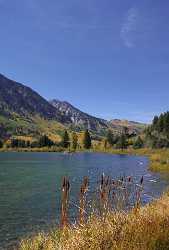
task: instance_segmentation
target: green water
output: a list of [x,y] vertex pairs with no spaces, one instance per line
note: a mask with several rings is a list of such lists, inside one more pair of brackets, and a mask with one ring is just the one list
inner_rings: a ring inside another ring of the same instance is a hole
[[[57,223],[59,219],[60,207],[60,188],[62,176],[68,175],[72,184],[71,189],[72,199],[76,199],[79,191],[79,184],[85,175],[89,175],[91,184],[96,182],[99,177],[103,172],[108,175],[110,175],[114,178],[124,174],[133,176],[138,180],[144,175],[144,202],[148,202],[154,197],[159,196],[168,184],[168,179],[152,173],[147,170],[148,160],[144,157],[134,156],[114,155],[98,153],[79,153],[75,154],[49,153],[0,153],[0,248],[5,249],[9,246],[13,245],[18,239],[41,229],[47,229],[49,225]],[[72,218],[75,211],[72,207],[70,211]]]

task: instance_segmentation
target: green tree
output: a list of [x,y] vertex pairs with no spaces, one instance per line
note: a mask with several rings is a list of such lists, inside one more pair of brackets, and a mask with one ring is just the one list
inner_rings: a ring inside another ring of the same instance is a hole
[[3,146],[3,143],[1,139],[0,141],[0,148],[4,147]]
[[158,120],[158,130],[159,132],[163,132],[164,126],[164,114],[161,114]]
[[30,145],[31,148],[38,148],[39,146],[39,142],[37,141],[32,141]]
[[108,130],[106,140],[107,138],[107,142],[112,146],[114,145],[114,136],[111,130]]
[[11,147],[13,148],[17,148],[19,145],[18,139],[12,138],[11,141]]
[[61,143],[64,148],[68,148],[70,145],[70,140],[69,135],[67,131],[68,130],[65,130],[62,138],[62,142]]
[[165,132],[167,137],[169,137],[169,112],[166,112],[164,116],[164,132]]
[[129,128],[125,126],[124,125],[122,129],[122,133],[125,137],[126,135],[126,138],[129,138]]
[[118,148],[123,150],[123,149],[127,148],[127,138],[125,134],[121,134],[121,135],[118,140],[116,145],[117,147]]
[[158,116],[154,116],[153,123],[153,125],[156,129],[156,127],[158,124],[158,120],[159,120]]
[[142,148],[144,143],[143,142],[143,141],[139,135],[133,145],[133,148],[136,149]]
[[73,150],[76,150],[78,145],[78,137],[76,133],[74,131],[72,134],[72,146]]
[[84,133],[83,138],[83,147],[86,149],[90,149],[91,147],[91,138],[90,134],[88,130],[87,129]]
[[42,135],[39,140],[38,143],[40,148],[41,147],[50,147],[54,144],[52,140],[49,139],[47,135]]
[[26,143],[26,147],[28,147],[28,149],[31,145],[30,141],[27,141]]
[[24,140],[18,140],[18,147],[21,148],[25,148],[26,146],[26,144]]

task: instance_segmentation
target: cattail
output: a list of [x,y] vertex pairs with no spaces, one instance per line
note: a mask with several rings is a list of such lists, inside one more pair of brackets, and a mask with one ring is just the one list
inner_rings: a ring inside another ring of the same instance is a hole
[[64,176],[62,183],[62,191],[61,206],[61,223],[60,221],[61,227],[64,227],[68,225],[68,208],[69,198],[70,184],[69,180],[65,177]]
[[85,206],[86,200],[86,193],[88,189],[89,182],[89,178],[88,177],[84,177],[83,182],[80,189],[80,198],[79,213],[79,223],[82,224],[84,223]]
[[103,173],[101,177],[100,190],[100,198],[101,206],[103,209],[103,211],[107,210],[108,206],[109,197],[111,189],[111,183],[112,183],[110,178],[109,176],[106,178]]
[[128,182],[131,182],[131,176],[128,177]]
[[113,190],[112,194],[112,198],[114,198],[116,194],[115,193]]

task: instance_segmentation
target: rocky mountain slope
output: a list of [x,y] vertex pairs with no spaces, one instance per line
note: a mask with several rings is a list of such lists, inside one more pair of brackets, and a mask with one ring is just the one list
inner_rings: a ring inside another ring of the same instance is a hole
[[121,131],[122,127],[124,126],[128,127],[132,131],[138,132],[143,126],[138,123],[117,120],[107,121],[103,119],[97,118],[81,111],[67,102],[63,101],[53,100],[49,102],[32,89],[22,84],[15,81],[11,80],[0,74],[0,137],[10,136],[14,134],[25,135],[30,134],[34,136],[43,133],[51,133],[54,135],[58,133],[63,129],[67,128],[78,131],[88,129],[95,134],[100,135],[104,135],[109,128],[115,131]]
[[69,103],[65,101],[61,101],[55,99],[50,101],[50,102],[55,108],[61,112],[64,117],[68,117],[66,118],[70,121],[72,121],[68,123],[73,125],[82,129],[87,128],[90,130],[95,131],[104,132],[104,130],[111,129],[117,133],[122,131],[124,127],[128,128],[129,133],[134,133],[136,134],[140,132],[144,129],[145,125],[141,123],[132,121],[115,119],[109,121],[99,118],[94,117],[81,111],[73,106]]
[[24,85],[11,80],[0,74],[0,113],[6,115],[11,116],[13,112],[25,117],[37,115],[44,118],[45,119],[55,119],[59,121],[63,121],[61,113],[56,109],[47,101],[37,93],[30,88]]
[[57,110],[61,112],[63,116],[67,118],[67,120],[71,121],[70,123],[77,127],[81,128],[82,129],[88,128],[90,130],[94,131],[98,131],[102,129],[107,129],[108,127],[107,121],[103,119],[97,118],[90,115],[81,111],[73,106],[69,103],[65,101],[60,101],[55,99],[49,102],[57,109],[55,110]]

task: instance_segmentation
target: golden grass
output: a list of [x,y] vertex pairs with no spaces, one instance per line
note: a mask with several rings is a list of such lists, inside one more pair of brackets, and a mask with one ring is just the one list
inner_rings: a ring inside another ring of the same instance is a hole
[[146,206],[128,213],[124,213],[120,212],[116,213],[108,213],[104,221],[100,218],[93,216],[90,217],[87,223],[82,226],[72,227],[61,230],[53,230],[47,234],[41,233],[33,238],[24,240],[21,243],[18,250],[68,250],[101,250],[105,249],[120,250],[165,250],[169,249],[169,194],[165,194],[162,198]]
[[28,141],[33,142],[34,140],[35,139],[31,136],[13,136],[12,138],[25,141],[27,142]]

